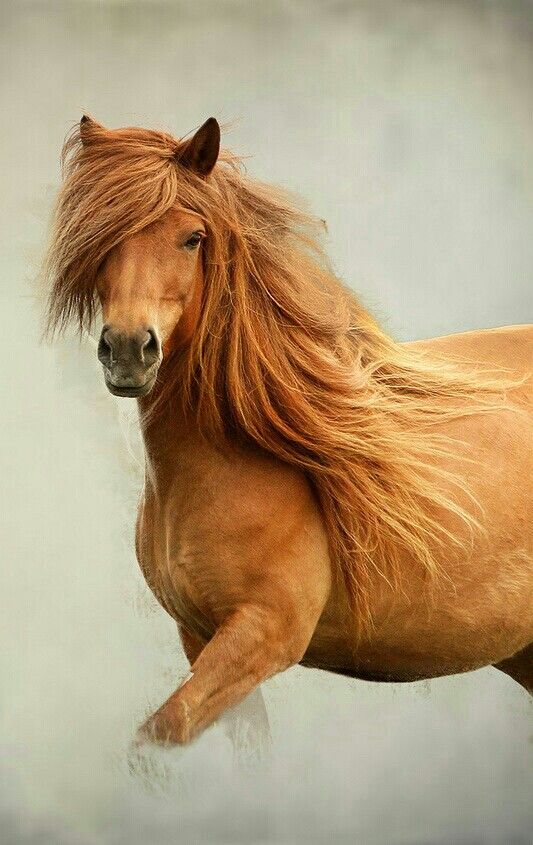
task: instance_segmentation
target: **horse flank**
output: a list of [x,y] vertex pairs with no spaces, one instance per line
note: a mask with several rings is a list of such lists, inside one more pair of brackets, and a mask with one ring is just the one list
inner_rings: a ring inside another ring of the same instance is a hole
[[507,407],[506,391],[517,384],[507,374],[472,371],[403,346],[387,336],[330,269],[319,242],[324,223],[301,210],[287,193],[250,179],[243,172],[239,158],[225,150],[207,180],[179,165],[180,142],[167,133],[135,128],[109,130],[92,121],[74,129],[63,148],[63,183],[58,199],[44,271],[50,287],[47,328],[52,333],[74,319],[80,330],[90,327],[98,311],[95,278],[108,252],[123,240],[156,221],[173,206],[191,210],[203,217],[208,235],[204,245],[205,285],[200,321],[189,348],[164,360],[165,383],[150,413],[155,415],[163,403],[180,402],[207,438],[221,443],[238,440],[253,443],[306,473],[321,505],[333,562],[346,585],[362,634],[371,632],[370,585],[377,576],[401,589],[401,560],[405,553],[431,577],[440,574],[434,551],[446,545],[463,546],[464,540],[444,528],[436,515],[444,507],[472,532],[481,531],[481,509],[470,495],[467,509],[442,490],[451,487],[469,496],[466,483],[443,468],[441,459],[454,455],[454,442],[434,433],[433,427],[449,419]]

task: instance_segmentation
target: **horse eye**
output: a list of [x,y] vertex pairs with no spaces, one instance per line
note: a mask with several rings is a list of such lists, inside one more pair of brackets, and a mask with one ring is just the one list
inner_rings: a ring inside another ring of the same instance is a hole
[[194,232],[183,245],[187,248],[192,249],[198,246],[202,239],[202,232]]

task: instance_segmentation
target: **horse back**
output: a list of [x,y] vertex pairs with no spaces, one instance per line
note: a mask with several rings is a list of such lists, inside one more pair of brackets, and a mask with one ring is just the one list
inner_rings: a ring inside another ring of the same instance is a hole
[[410,348],[447,355],[462,360],[465,364],[501,368],[508,370],[520,377],[530,374],[533,368],[533,325],[529,324],[470,331],[411,342],[405,344]]

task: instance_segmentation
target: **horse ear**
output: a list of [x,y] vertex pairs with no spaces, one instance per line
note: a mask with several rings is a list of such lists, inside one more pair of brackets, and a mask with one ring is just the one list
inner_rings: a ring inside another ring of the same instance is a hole
[[90,139],[91,131],[97,128],[103,128],[95,120],[88,115],[84,114],[80,121],[79,127],[80,137],[83,144],[86,146]]
[[201,176],[207,176],[213,169],[218,158],[220,147],[220,127],[215,117],[210,117],[196,132],[193,137],[184,144],[178,151],[176,157],[180,164]]

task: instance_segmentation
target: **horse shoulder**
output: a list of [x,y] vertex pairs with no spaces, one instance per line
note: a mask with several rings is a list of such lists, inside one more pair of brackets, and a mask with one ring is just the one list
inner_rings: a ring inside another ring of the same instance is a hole
[[273,626],[280,617],[298,629],[306,646],[330,592],[331,570],[327,540],[320,511],[311,488],[303,474],[270,456],[254,450],[237,449],[227,454],[206,446],[197,451],[189,451],[187,460],[168,489],[162,519],[166,539],[164,567],[181,598],[188,597],[216,629],[237,608],[248,608],[253,619],[258,607],[271,616]]

